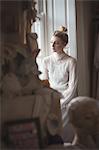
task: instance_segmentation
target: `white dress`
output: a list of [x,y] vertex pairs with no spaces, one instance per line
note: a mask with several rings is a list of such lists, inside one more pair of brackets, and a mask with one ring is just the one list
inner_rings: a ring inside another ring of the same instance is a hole
[[76,94],[77,84],[77,65],[76,61],[73,57],[69,56],[65,53],[64,52],[60,55],[58,55],[55,51],[53,54],[44,58],[43,65],[42,75],[40,76],[41,80],[49,79],[50,87],[56,90],[61,93],[61,97],[62,95],[60,102],[61,103],[62,117],[64,125],[62,126],[65,126],[67,121],[66,117],[67,115],[66,110],[66,106]]

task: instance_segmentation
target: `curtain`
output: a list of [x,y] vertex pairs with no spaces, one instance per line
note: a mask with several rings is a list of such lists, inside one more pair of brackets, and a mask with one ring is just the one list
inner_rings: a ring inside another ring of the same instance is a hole
[[93,81],[92,88],[92,96],[97,99],[99,99],[99,22],[97,23],[96,23],[95,27],[96,25],[95,34],[95,40],[94,53],[93,68],[93,76],[92,83]]
[[97,34],[96,45],[94,59],[94,65],[96,72],[96,98],[99,99],[99,31]]

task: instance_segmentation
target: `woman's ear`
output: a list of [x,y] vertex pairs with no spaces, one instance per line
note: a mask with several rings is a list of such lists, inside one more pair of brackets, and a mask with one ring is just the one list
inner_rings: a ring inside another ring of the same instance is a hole
[[63,42],[64,47],[68,44],[65,42]]

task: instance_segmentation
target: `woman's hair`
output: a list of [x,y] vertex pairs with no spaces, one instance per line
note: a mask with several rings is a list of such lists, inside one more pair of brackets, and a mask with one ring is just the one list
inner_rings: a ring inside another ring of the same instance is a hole
[[59,37],[65,44],[65,46],[68,42],[68,39],[67,28],[63,26],[60,26],[60,28],[54,32],[53,36]]

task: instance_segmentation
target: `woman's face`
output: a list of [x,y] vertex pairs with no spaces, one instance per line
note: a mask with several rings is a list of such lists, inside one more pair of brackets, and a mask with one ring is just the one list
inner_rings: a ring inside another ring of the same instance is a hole
[[52,36],[51,41],[51,47],[53,51],[53,52],[57,52],[58,53],[62,52],[65,46],[65,44],[60,38],[56,36]]

